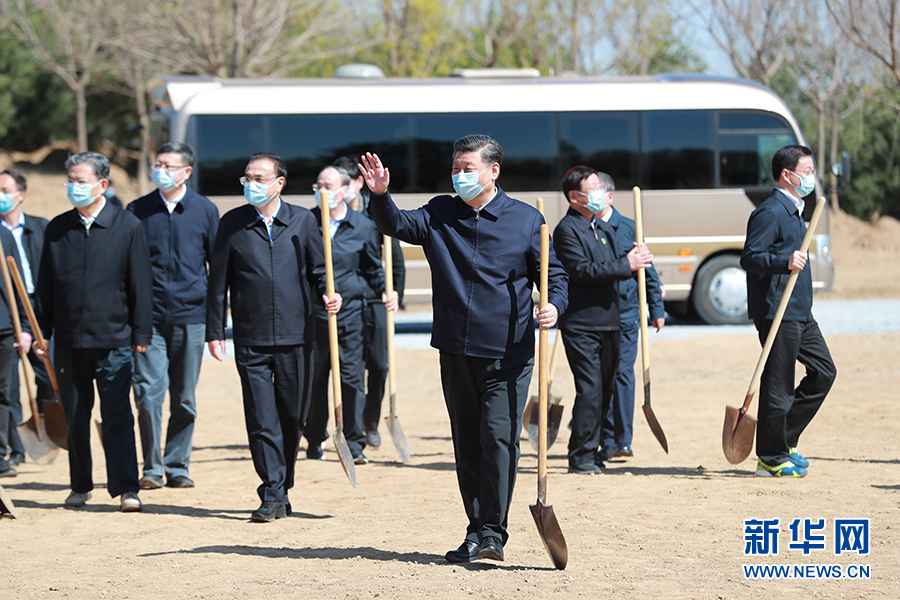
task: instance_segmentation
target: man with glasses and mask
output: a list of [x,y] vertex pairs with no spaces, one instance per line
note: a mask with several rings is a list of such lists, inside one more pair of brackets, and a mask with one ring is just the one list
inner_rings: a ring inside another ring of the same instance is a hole
[[[26,176],[16,170],[5,170],[0,173],[0,217],[5,228],[12,233],[15,240],[18,259],[21,265],[21,275],[31,302],[36,303],[35,289],[47,220],[24,212],[28,189]],[[19,358],[17,354],[10,373],[9,396],[12,412],[8,430],[8,449],[4,443],[0,443],[0,458],[9,449],[9,463],[14,468],[26,459],[25,451],[18,433],[17,426],[22,419],[22,408],[20,400]],[[32,351],[27,355],[34,374],[37,392],[36,400],[40,411],[43,411],[44,403],[52,397],[52,391],[45,365]],[[25,346],[30,351],[30,343]]]
[[[369,288],[364,301],[363,315],[364,337],[364,359],[366,374],[366,394],[363,418],[367,445],[376,448],[380,447],[381,441],[379,426],[388,370],[387,339],[387,311],[380,292]],[[369,191],[366,187],[356,161],[348,157],[341,157],[334,162],[333,166],[346,170],[350,178],[350,184],[347,188],[349,196],[345,201],[350,207],[371,220],[371,216],[368,211],[369,203]],[[395,292],[397,296],[398,308],[402,306],[402,302],[405,279],[405,264],[399,240],[395,238],[390,238],[392,246],[392,264]],[[378,240],[378,257],[382,259],[382,240]]]
[[[776,183],[775,191],[754,210],[749,219],[741,263],[747,274],[748,312],[756,327],[760,342],[764,344],[790,273],[799,272],[797,281],[761,377],[756,437],[757,475],[767,477],[805,477],[810,463],[798,450],[800,436],[816,414],[836,378],[836,368],[818,325],[812,314],[812,279],[807,254],[799,251],[806,228],[803,217],[806,200],[815,202],[816,179],[811,149],[803,146],[789,145],[778,150],[772,158],[772,176]],[[798,361],[807,369],[801,383],[795,387],[795,369]]]
[[[317,221],[321,224],[321,212],[318,203],[323,191],[328,193],[329,211],[328,220],[331,233],[335,288],[342,295],[343,303],[337,318],[342,394],[343,428],[348,446],[356,464],[366,464],[368,460],[364,453],[367,439],[363,424],[365,397],[363,382],[364,364],[364,348],[363,313],[369,292],[376,294],[387,310],[396,310],[396,295],[389,299],[384,297],[385,277],[379,256],[380,236],[373,222],[347,205],[351,181],[348,171],[330,165],[321,171],[313,188],[318,205],[311,210]],[[321,459],[323,455],[322,443],[327,437],[328,407],[328,377],[330,370],[330,357],[326,309],[318,302],[314,309],[316,340],[313,355],[310,409],[304,433],[308,443],[307,458]]]
[[[121,496],[120,504],[123,512],[141,511],[133,417],[129,393],[132,381],[133,354],[145,352],[152,338],[152,275],[143,229],[136,216],[107,202],[103,194],[109,184],[110,163],[104,155],[92,151],[70,155],[65,164],[68,178],[67,195],[74,208],[54,218],[47,227],[37,283],[38,314],[41,327],[47,338],[55,337],[54,362],[59,374],[62,398],[68,422],[68,449],[71,491],[65,502],[68,508],[82,508],[90,498],[93,487],[90,436],[95,383],[99,392],[108,492],[113,497]],[[48,351],[46,345],[36,341],[34,350],[42,355]]]
[[[191,190],[187,185],[192,173],[194,153],[188,145],[170,142],[158,148],[150,178],[158,189],[128,204],[128,210],[142,222],[150,255],[153,275],[153,336],[147,352],[135,356],[134,388],[143,456],[143,472],[139,487],[145,490],[158,489],[165,485],[176,488],[195,487],[189,473],[193,433],[197,412],[196,388],[204,349],[206,311],[207,273],[219,220],[218,210],[211,201]],[[167,390],[169,394],[170,408],[164,451],[160,452],[163,406]]]
[[567,307],[567,276],[551,247],[549,262],[549,305],[537,311],[531,293],[539,282],[542,215],[533,207],[511,198],[497,184],[504,156],[499,142],[487,135],[468,135],[453,142],[450,177],[456,195],[438,195],[417,210],[399,210],[389,194],[390,171],[375,154],[362,155],[360,169],[372,194],[370,208],[380,230],[405,242],[423,246],[432,274],[434,320],[431,345],[439,350],[443,391],[450,418],[458,482],[468,522],[462,544],[444,555],[448,562],[462,563],[480,559],[502,560],[508,536],[508,516],[519,455],[519,432],[533,367],[535,319],[541,328],[551,328]]
[[207,301],[206,337],[211,355],[221,361],[225,359],[225,330],[229,300],[233,323],[235,359],[242,386],[244,413],[250,449],[255,469],[262,482],[257,490],[262,504],[250,515],[253,522],[270,522],[290,514],[292,508],[287,494],[294,484],[294,471],[301,429],[308,409],[309,350],[314,336],[307,326],[315,298],[320,298],[327,312],[336,313],[341,309],[341,295],[327,297],[321,235],[315,218],[309,210],[283,201],[281,195],[286,184],[287,171],[280,157],[274,154],[258,153],[251,156],[240,181],[247,204],[231,210],[221,218],[211,260]]

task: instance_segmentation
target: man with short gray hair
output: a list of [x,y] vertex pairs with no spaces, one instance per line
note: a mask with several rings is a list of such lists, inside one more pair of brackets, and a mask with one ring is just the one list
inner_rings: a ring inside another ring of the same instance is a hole
[[[119,497],[122,512],[139,512],[142,507],[138,494],[138,478],[133,416],[130,399],[133,353],[144,353],[152,337],[152,278],[144,234],[139,219],[106,201],[104,194],[109,185],[109,161],[100,153],[86,152],[70,156],[66,162],[68,198],[74,208],[54,218],[47,227],[36,292],[41,327],[46,336],[55,338],[55,364],[59,372],[62,398],[68,422],[69,460],[71,491],[65,503],[68,508],[82,508],[90,498],[93,487],[90,433],[95,383],[99,391],[102,420],[102,441],[106,459],[107,489],[112,497]],[[48,352],[46,344],[35,342],[35,351],[42,355]]]

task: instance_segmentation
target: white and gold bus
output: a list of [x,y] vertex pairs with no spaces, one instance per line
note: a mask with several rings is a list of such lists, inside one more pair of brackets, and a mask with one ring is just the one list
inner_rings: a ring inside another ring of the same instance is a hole
[[[249,153],[265,151],[282,155],[289,171],[286,199],[310,206],[310,187],[320,169],[340,156],[376,151],[391,168],[393,197],[404,207],[416,207],[435,194],[450,192],[450,151],[453,140],[469,132],[493,135],[505,149],[500,185],[514,197],[531,202],[544,197],[551,227],[567,209],[559,187],[561,175],[570,165],[585,164],[610,174],[617,184],[616,207],[631,215],[631,186],[643,188],[646,236],[665,286],[667,304],[675,313],[690,307],[708,323],[736,323],[746,320],[746,282],[738,261],[749,213],[772,190],[771,156],[781,145],[805,142],[795,119],[782,101],[766,87],[743,80],[714,76],[661,76],[615,78],[459,77],[408,80],[394,79],[234,80],[192,77],[169,78],[155,92],[164,138],[190,144],[197,153],[192,185],[224,209],[241,201],[240,177]],[[811,253],[815,289],[830,289],[834,277],[827,215],[821,220]],[[428,301],[431,292],[428,266],[419,247],[405,247],[408,302]]]

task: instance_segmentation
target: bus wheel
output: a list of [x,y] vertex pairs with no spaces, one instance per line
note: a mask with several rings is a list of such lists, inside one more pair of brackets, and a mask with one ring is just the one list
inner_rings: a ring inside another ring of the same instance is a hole
[[692,294],[692,303],[699,317],[707,323],[716,325],[721,324],[742,324],[748,322],[746,274],[740,265],[739,257],[735,255],[721,255],[706,262],[698,272]]

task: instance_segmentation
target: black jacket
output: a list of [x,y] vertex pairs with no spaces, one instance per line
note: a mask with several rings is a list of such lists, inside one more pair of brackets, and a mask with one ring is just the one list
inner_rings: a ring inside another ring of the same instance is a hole
[[28,263],[32,272],[33,284],[36,288],[38,275],[41,259],[46,228],[49,222],[47,219],[41,217],[24,214],[23,243]]
[[631,272],[627,257],[617,249],[614,230],[600,219],[590,222],[573,209],[569,209],[554,231],[554,244],[557,255],[569,275],[569,307],[560,325],[563,330],[619,330],[619,314],[617,281],[631,278]]
[[[773,319],[789,275],[788,267],[792,253],[800,248],[806,229],[804,221],[790,198],[777,189],[754,210],[749,219],[745,244],[741,258],[741,265],[747,273],[748,303],[748,312],[751,319],[756,321]],[[806,321],[811,318],[812,298],[812,286],[811,267],[809,261],[799,276],[783,319],[787,321]]]
[[[633,272],[629,278],[617,282],[620,323],[639,321],[639,306],[637,273]],[[619,256],[626,256],[635,244],[635,221],[624,216],[616,209],[612,207],[612,214],[609,220],[608,224],[614,232],[614,238],[617,252]],[[646,288],[650,321],[665,317],[665,310],[662,295],[662,283],[656,269],[652,265],[646,270]]]
[[126,209],[142,221],[153,273],[153,323],[158,326],[165,323],[180,324],[204,323],[206,318],[207,268],[211,258],[219,220],[218,208],[206,198],[188,189],[171,214],[165,205],[160,192],[156,190],[130,203]]
[[[394,289],[398,296],[399,303],[402,305],[404,301],[406,272],[405,265],[405,260],[400,242],[397,238],[391,238],[392,250],[392,269]],[[360,212],[374,222],[374,217],[371,212],[370,207],[370,192],[366,187],[360,193],[362,207]],[[373,290],[370,290],[366,300],[369,302],[382,302],[381,293],[377,293]],[[379,259],[383,258],[382,239],[378,239]],[[378,231],[379,238],[383,235]]]
[[211,261],[207,302],[206,335],[207,341],[224,339],[229,291],[234,329],[234,342],[240,345],[267,346],[304,344],[307,340],[306,330],[312,307],[311,296],[325,294],[325,275],[321,235],[316,221],[310,210],[282,201],[272,226],[272,239],[270,243],[266,226],[253,206],[246,204],[227,212],[221,219]]
[[[385,288],[385,277],[380,258],[381,237],[373,221],[364,215],[348,208],[346,217],[339,225],[332,239],[332,258],[334,271],[335,291],[342,296],[342,307],[338,316],[362,309],[363,300],[374,294],[380,300]],[[327,313],[319,295],[314,298],[315,314],[317,318],[327,319]],[[311,211],[318,224],[321,236],[321,213],[319,207],[315,207]]]
[[55,336],[58,342],[73,348],[114,348],[136,344],[145,345],[150,343],[152,328],[152,277],[143,231],[139,219],[108,201],[87,233],[77,210],[72,209],[54,218],[47,226],[36,291],[39,308],[39,320],[45,337]]
[[[427,205],[415,210],[398,210],[389,194],[372,194],[369,208],[381,231],[406,242],[422,246],[431,268],[433,308],[432,346],[444,352],[482,358],[529,359],[534,353],[533,286],[539,283],[540,226],[544,221],[542,215],[534,208],[510,197],[499,188],[497,194],[478,214],[457,196],[443,195],[432,198]],[[549,300],[563,314],[568,303],[567,275],[550,247]]]
[[[2,301],[0,301],[0,335],[10,335],[14,332],[8,302],[12,301],[7,297],[5,285],[0,280],[0,297],[2,297]],[[13,256],[20,273],[22,272],[22,268],[15,240],[12,233],[4,227],[0,225],[0,244],[2,244],[3,250],[5,256]],[[23,330],[31,332],[23,306],[11,278],[11,285],[13,285],[13,292],[19,313],[19,320]]]

